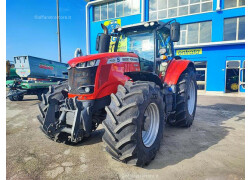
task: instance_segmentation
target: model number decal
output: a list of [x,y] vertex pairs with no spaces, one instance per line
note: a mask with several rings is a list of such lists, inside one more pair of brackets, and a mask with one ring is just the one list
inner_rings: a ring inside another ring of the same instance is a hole
[[116,57],[118,58],[114,58],[108,59],[107,65],[108,64],[114,63],[125,62],[139,62],[139,59],[138,58],[130,57]]

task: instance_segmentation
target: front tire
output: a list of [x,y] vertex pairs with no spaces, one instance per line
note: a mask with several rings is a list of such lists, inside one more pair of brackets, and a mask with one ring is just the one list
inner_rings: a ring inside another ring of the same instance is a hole
[[118,90],[116,94],[111,94],[111,104],[106,107],[107,114],[107,118],[102,122],[105,129],[105,132],[103,136],[103,140],[106,145],[106,151],[114,158],[125,163],[141,166],[147,165],[156,157],[156,153],[159,149],[161,140],[163,135],[164,119],[165,116],[164,109],[163,95],[159,87],[154,82],[133,82],[127,81],[124,86],[119,85]]
[[42,90],[38,90],[37,95],[37,97],[39,101],[43,101],[43,96],[42,98],[43,94],[47,94],[48,90],[49,89],[40,89]]
[[[51,95],[51,99],[57,100],[57,105],[55,111],[56,116],[57,120],[59,118],[59,114],[60,108],[64,102],[63,101],[67,95],[68,89],[68,81],[65,81],[58,85],[54,85],[50,86],[48,91],[43,91],[48,93],[44,94],[41,95],[42,100],[41,103],[38,104],[38,107],[40,111],[40,115],[37,116],[37,118],[41,124],[40,128],[41,128],[42,131],[43,129],[42,127],[45,120],[46,115],[50,105],[49,98]],[[65,134],[60,134],[59,136],[51,138],[52,137],[48,137],[51,139],[58,142],[63,142],[67,143],[67,138]],[[45,133],[46,135],[46,132]]]

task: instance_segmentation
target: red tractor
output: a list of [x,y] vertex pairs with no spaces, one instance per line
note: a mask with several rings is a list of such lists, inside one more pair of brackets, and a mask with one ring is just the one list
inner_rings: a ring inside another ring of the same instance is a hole
[[159,148],[163,133],[165,122],[172,126],[185,127],[190,127],[193,122],[196,110],[197,94],[196,71],[193,62],[187,60],[183,60],[179,57],[175,56],[173,42],[179,41],[180,31],[180,24],[172,20],[166,23],[158,22],[158,21],[142,23],[115,29],[109,35],[107,29],[103,24],[102,27],[105,33],[97,35],[96,48],[99,52],[98,54],[76,57],[68,62],[69,66],[68,71],[69,80],[57,86],[52,86],[47,94],[43,94],[43,100],[39,107],[41,113],[38,118],[42,125],[41,128],[48,137],[58,142],[76,143],[90,136],[91,132],[95,130],[99,124],[103,125],[105,132],[102,138],[106,146],[106,150],[113,158],[122,162],[139,166],[143,166],[149,164],[154,158]]

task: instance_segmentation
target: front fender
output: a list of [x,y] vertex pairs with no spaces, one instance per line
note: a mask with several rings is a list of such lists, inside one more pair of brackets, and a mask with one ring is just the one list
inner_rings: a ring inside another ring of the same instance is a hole
[[164,80],[164,83],[167,83],[169,85],[176,85],[180,76],[189,66],[194,68],[195,69],[194,63],[192,61],[188,60],[174,60],[176,59],[172,60],[168,66]]
[[149,72],[126,72],[123,74],[129,77],[134,81],[146,81],[155,82],[160,88],[164,88],[163,87],[161,80],[156,74]]

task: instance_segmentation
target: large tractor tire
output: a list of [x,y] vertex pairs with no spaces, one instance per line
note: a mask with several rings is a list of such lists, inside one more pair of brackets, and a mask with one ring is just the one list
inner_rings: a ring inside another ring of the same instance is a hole
[[127,81],[124,86],[119,85],[118,90],[116,94],[111,94],[111,104],[106,107],[107,117],[103,122],[105,132],[103,136],[103,140],[106,145],[106,151],[115,159],[125,163],[140,166],[148,165],[155,157],[156,153],[159,149],[161,140],[163,135],[164,119],[165,117],[163,95],[159,87],[155,83],[142,81],[136,82]]
[[194,118],[196,110],[197,96],[197,87],[195,70],[189,66],[182,74],[179,79],[177,83],[176,90],[177,95],[176,98],[176,111],[174,115],[174,118],[170,118],[168,122],[169,122],[170,125],[180,127],[189,127],[192,125]]
[[[68,81],[65,81],[58,85],[53,85],[49,87],[49,91],[45,94],[42,94],[42,102],[39,104],[38,105],[40,111],[40,115],[37,116],[38,119],[42,125],[43,125],[45,118],[49,105],[49,97],[57,100],[57,107],[55,110],[55,112],[57,116],[58,119],[59,117],[60,107],[63,103],[63,100],[66,98],[68,90]],[[59,142],[63,142],[65,138],[66,137],[53,137],[55,138],[51,138],[51,139]],[[61,140],[63,141],[60,141]]]
[[48,92],[46,94],[42,94],[41,97],[42,102],[39,104],[40,116],[44,118],[44,114],[45,115],[48,108],[49,104],[48,100],[49,96],[52,96],[52,98],[57,100],[60,101],[66,98],[65,97],[65,96],[68,91],[68,81],[65,81],[58,85],[54,85],[50,86]]

